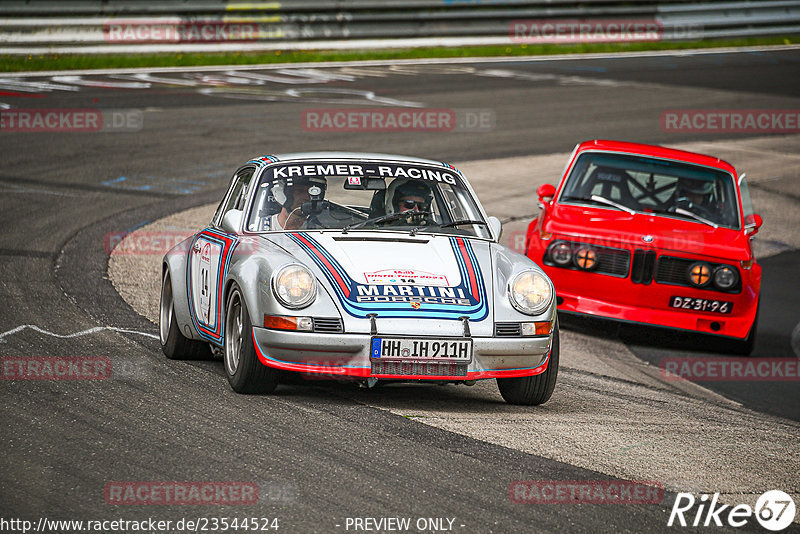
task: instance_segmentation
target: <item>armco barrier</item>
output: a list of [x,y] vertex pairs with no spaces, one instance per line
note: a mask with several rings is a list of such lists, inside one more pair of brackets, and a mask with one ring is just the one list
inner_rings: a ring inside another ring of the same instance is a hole
[[[167,45],[188,50],[211,44],[244,42],[277,45],[284,43],[307,43],[311,48],[320,41],[340,41],[338,48],[346,47],[349,40],[355,48],[360,40],[378,40],[389,45],[416,39],[442,38],[452,43],[576,42],[557,39],[542,41],[540,28],[550,31],[548,23],[560,23],[577,28],[584,23],[593,31],[601,24],[649,22],[659,27],[659,40],[676,40],[800,34],[800,0],[702,1],[641,1],[636,3],[608,0],[348,0],[328,1],[300,0],[242,2],[213,0],[75,0],[6,0],[0,3],[0,48],[3,53],[34,53],[52,50],[67,52],[89,46],[96,51],[113,51],[121,45],[136,45],[137,50],[146,51]],[[514,33],[514,22],[527,22],[535,35],[527,35],[527,41]]]

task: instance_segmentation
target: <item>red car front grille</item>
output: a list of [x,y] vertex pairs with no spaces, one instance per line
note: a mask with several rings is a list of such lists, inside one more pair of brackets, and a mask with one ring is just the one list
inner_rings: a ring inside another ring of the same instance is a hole
[[[659,283],[691,287],[695,287],[689,282],[688,274],[690,267],[699,260],[693,259],[668,256],[659,256],[655,273],[655,281]],[[720,289],[711,284],[703,289],[731,293],[739,293],[742,288],[740,275],[739,281],[731,288],[727,290]],[[719,266],[726,266],[736,269],[734,265],[710,263],[712,271]]]
[[648,285],[652,280],[656,261],[656,252],[651,250],[647,251],[640,249],[635,249],[633,256],[631,275],[631,282]]

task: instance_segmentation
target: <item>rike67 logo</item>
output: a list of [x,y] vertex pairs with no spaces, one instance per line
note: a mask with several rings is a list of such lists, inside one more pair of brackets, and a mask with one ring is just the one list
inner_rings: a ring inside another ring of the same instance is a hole
[[667,526],[679,525],[683,527],[689,526],[696,527],[722,526],[739,527],[747,525],[754,515],[760,525],[767,530],[776,532],[786,529],[794,519],[796,511],[796,506],[791,496],[781,490],[772,490],[766,492],[759,497],[754,508],[746,504],[739,504],[733,507],[718,503],[719,493],[713,495],[703,494],[698,499],[690,493],[678,493],[671,511]]

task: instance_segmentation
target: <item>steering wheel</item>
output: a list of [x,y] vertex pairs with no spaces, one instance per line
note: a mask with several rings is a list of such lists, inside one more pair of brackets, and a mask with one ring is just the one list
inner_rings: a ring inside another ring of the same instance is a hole
[[687,197],[678,197],[675,201],[667,210],[668,212],[675,213],[678,208],[690,211],[704,218],[709,219],[715,218],[715,213],[708,207],[695,204]]
[[423,216],[423,223],[431,220],[426,218],[432,215],[432,211],[408,211],[404,212],[398,212],[388,220],[384,221],[376,221],[376,224],[390,224],[394,223],[396,225],[401,226],[405,223],[410,223],[412,219],[416,219]]

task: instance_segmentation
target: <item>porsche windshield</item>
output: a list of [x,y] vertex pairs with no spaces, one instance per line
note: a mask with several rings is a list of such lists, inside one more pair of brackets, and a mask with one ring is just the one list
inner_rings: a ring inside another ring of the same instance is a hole
[[251,232],[263,232],[337,229],[345,232],[362,230],[419,233],[431,232],[490,238],[489,229],[472,197],[457,172],[443,167],[406,163],[351,161],[301,161],[272,165],[266,169],[259,180],[248,218],[247,230]]
[[640,156],[588,152],[581,155],[572,170],[560,199],[564,203],[590,204],[623,210],[641,212],[690,220],[711,226],[739,228],[738,203],[733,177],[726,172],[702,166]]

